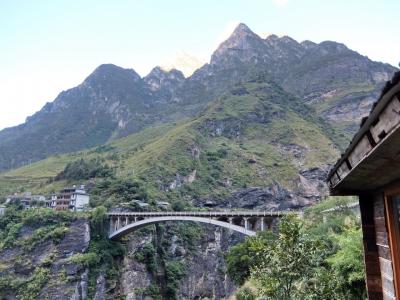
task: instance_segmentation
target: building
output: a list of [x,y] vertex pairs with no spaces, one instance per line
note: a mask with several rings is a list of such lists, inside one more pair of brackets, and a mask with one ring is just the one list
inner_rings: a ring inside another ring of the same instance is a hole
[[51,203],[50,205],[52,209],[56,210],[60,210],[83,211],[88,207],[90,198],[89,194],[87,194],[83,185],[78,188],[75,186],[68,188],[62,189],[59,193],[51,195]]
[[374,104],[369,116],[363,119],[359,130],[356,134],[345,152],[332,169],[328,177],[328,182],[332,195],[357,195],[359,199],[363,236],[366,282],[369,299],[400,299],[400,72],[398,72],[384,88],[378,101]]
[[41,195],[32,195],[32,193],[28,192],[24,193],[16,193],[7,197],[6,202],[7,203],[19,203],[23,205],[24,209],[36,208],[41,207],[47,207],[49,206],[49,202],[47,201],[45,196]]
[[6,210],[6,207],[2,205],[0,205],[0,216],[4,215]]

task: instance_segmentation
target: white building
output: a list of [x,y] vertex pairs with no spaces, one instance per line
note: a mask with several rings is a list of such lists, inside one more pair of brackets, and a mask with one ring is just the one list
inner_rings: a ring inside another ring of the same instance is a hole
[[86,193],[85,188],[82,184],[80,187],[73,186],[72,188],[65,188],[57,194],[53,194],[51,198],[51,207],[55,210],[62,210],[81,211],[85,210],[89,205],[90,196]]
[[0,216],[4,215],[5,213],[6,207],[2,205],[0,205]]

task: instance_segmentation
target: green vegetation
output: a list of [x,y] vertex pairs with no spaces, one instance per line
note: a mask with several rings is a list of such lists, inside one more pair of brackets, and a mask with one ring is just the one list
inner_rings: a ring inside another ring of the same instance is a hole
[[237,292],[236,296],[236,300],[256,300],[256,297],[251,289],[247,287],[244,287]]
[[[277,86],[267,82],[264,78],[237,85],[231,93],[227,93],[211,103],[197,118],[178,124],[166,125],[149,129],[114,142],[89,150],[50,158],[0,175],[0,199],[9,193],[24,189],[37,193],[49,193],[71,183],[83,183],[90,178],[95,184],[93,206],[103,205],[109,207],[118,203],[136,200],[143,200],[151,204],[155,199],[177,204],[177,210],[186,208],[184,204],[194,198],[212,196],[217,199],[225,197],[235,190],[251,186],[265,186],[276,183],[288,188],[294,188],[299,168],[310,168],[333,162],[338,153],[332,146],[338,138],[335,132],[322,120],[315,116],[314,112]],[[188,175],[194,176],[189,182]],[[246,92],[236,93],[238,89]],[[175,188],[174,181],[178,182]]]
[[[23,209],[15,205],[9,205],[4,216],[0,218],[0,250],[16,246],[22,246],[25,251],[30,251],[37,245],[45,241],[50,240],[54,243],[58,244],[68,231],[68,224],[77,218],[77,216],[69,212],[63,212],[57,213],[50,209],[21,210]],[[33,231],[27,238],[20,237],[22,227],[24,226]]]
[[[132,256],[136,261],[145,264],[147,270],[154,278],[158,278],[157,282],[154,282],[143,291],[140,291],[141,294],[151,296],[156,299],[160,299],[161,295],[165,299],[178,299],[177,293],[180,280],[185,277],[187,273],[186,266],[187,265],[186,256],[190,257],[196,253],[195,245],[198,244],[199,240],[202,236],[202,229],[201,225],[189,223],[177,223],[175,224],[159,224],[143,229],[136,234],[140,236],[153,236],[152,240],[139,247]],[[174,252],[170,252],[171,247],[175,249]],[[185,255],[179,249],[184,249]],[[163,274],[161,279],[159,273]]]
[[177,299],[176,290],[177,292],[179,282],[186,274],[185,267],[182,262],[176,261],[170,261],[166,263],[165,268],[165,272],[166,272],[165,276],[167,281],[165,293],[167,299]]
[[[54,256],[50,255],[35,267],[33,267],[31,253],[36,247],[50,242],[54,245],[57,245],[69,231],[69,224],[81,217],[83,217],[69,212],[55,212],[49,209],[40,208],[42,209],[23,210],[21,206],[17,204],[8,205],[4,216],[0,217],[0,251],[8,250],[11,252],[19,251],[17,256],[11,261],[6,261],[16,270],[27,270],[25,276],[19,276],[14,272],[4,272],[0,278],[0,298],[10,291],[14,292],[19,299],[29,300],[38,299],[43,286],[48,283],[50,276],[50,266],[52,265]],[[8,269],[8,265],[4,265],[4,271]]]
[[136,252],[135,257],[137,261],[145,264],[147,268],[148,272],[153,273],[156,271],[156,262],[155,258],[156,250],[153,245],[154,244],[146,244],[140,251]]
[[159,287],[154,283],[152,283],[143,291],[143,295],[146,296],[152,297],[155,300],[159,300],[161,299],[161,295]]
[[[114,175],[113,169],[108,166],[107,164],[103,164],[104,159],[102,160],[93,158],[87,161],[81,158],[80,160],[74,161],[67,164],[64,170],[55,176],[54,180],[58,181],[63,180],[74,181],[87,180],[93,178],[108,178]],[[108,149],[113,149],[110,147],[105,147],[105,151]]]
[[70,260],[74,263],[85,267],[90,267],[95,266],[99,264],[101,260],[101,257],[99,257],[97,251],[95,253],[94,251],[92,252],[85,253],[83,254],[79,253],[72,256]]
[[109,240],[107,236],[107,229],[105,231],[106,209],[101,206],[96,208],[91,212],[90,216],[91,238],[88,250],[83,254],[78,254],[71,257],[71,261],[90,268],[88,292],[88,297],[90,298],[94,296],[96,284],[96,280],[99,275],[102,274],[108,279],[112,279],[118,276],[119,272],[117,263],[115,259],[124,255],[125,251],[124,247],[120,243]]
[[3,291],[12,290],[17,291],[18,299],[25,300],[34,300],[38,299],[39,294],[42,288],[48,281],[50,275],[50,271],[45,268],[36,268],[32,275],[30,277],[22,279],[14,275],[0,276],[0,297]]
[[237,244],[229,250],[229,255],[227,255],[226,260],[228,273],[231,279],[238,285],[244,284],[246,280],[250,277],[250,267],[258,264],[259,262],[257,260],[262,250],[267,248],[269,244],[275,240],[275,236],[270,232],[266,231],[264,232],[260,232],[257,239],[248,238],[242,243]]
[[[90,183],[91,188],[90,217],[91,239],[88,251],[64,258],[66,262],[90,269],[88,291],[89,297],[93,296],[97,277],[102,274],[108,280],[116,279],[120,273],[120,259],[125,250],[123,245],[107,240],[106,210],[117,205],[138,211],[145,209],[137,203],[146,202],[150,209],[161,209],[156,206],[156,201],[168,201],[174,211],[190,210],[192,201],[201,198],[223,199],[235,191],[252,186],[263,187],[277,183],[284,188],[296,189],[299,169],[318,167],[334,160],[338,153],[333,146],[337,134],[315,115],[313,111],[275,85],[261,78],[236,86],[233,91],[212,102],[197,117],[178,124],[172,124],[146,129],[138,133],[92,149],[54,157],[14,170],[0,174],[0,201],[9,193],[26,190],[35,193],[49,194],[69,184]],[[326,279],[319,289],[331,289],[343,296],[346,289],[354,292],[354,288],[360,281],[359,266],[354,264],[347,269],[348,240],[359,234],[355,227],[344,230],[342,219],[333,219],[316,227],[317,222],[289,226],[288,231],[299,237],[288,245],[286,239],[278,240],[272,234],[264,233],[233,248],[227,258],[228,270],[234,281],[240,284],[260,273],[256,287],[271,297],[284,297],[289,291],[300,297],[306,287],[304,278],[290,273],[308,267],[304,264],[288,270],[282,257],[284,247],[299,247],[298,251],[290,254],[302,261],[316,259],[316,263],[304,272],[308,282],[321,282],[322,278],[331,273],[336,275],[341,283],[331,286]],[[162,280],[147,287],[142,293],[157,299],[164,297],[176,299],[179,282],[187,273],[183,252],[194,254],[203,233],[200,225],[156,225],[151,232],[153,240],[140,248],[133,256],[137,261],[146,265],[147,270],[156,279],[159,273],[163,274]],[[12,247],[21,247],[27,252],[47,240],[57,244],[68,231],[68,226],[75,215],[40,210],[16,213],[11,208],[4,218],[0,218],[0,250]],[[277,272],[283,272],[289,281],[296,283],[285,288],[276,277]],[[179,236],[177,253],[169,254],[173,235]],[[243,299],[254,299],[254,292],[244,289],[237,295]],[[26,238],[21,237],[22,227],[30,225],[33,229]],[[49,255],[40,266],[47,270],[53,258]],[[279,270],[255,269],[256,265],[267,268],[272,261]],[[267,248],[276,255],[263,255],[264,260],[259,260],[260,255]],[[314,249],[305,253],[312,256],[299,257],[299,250]],[[267,279],[273,281],[267,290],[261,290]],[[360,252],[355,252],[350,260],[356,260]],[[324,240],[316,242],[318,236],[324,236]],[[310,216],[319,214],[311,211]]]
[[[92,197],[91,204],[92,206],[103,205],[107,207],[111,207],[113,205],[124,202],[129,202],[135,200],[147,201],[149,197],[148,193],[146,186],[143,182],[139,180],[125,179],[118,179],[108,178],[104,180],[99,182],[91,192]],[[139,210],[141,209],[133,201],[132,208]],[[108,199],[105,201],[102,199]]]
[[[332,212],[323,223],[319,205],[325,208],[327,203],[323,203],[306,211],[305,221],[300,220],[293,216],[282,219],[277,237],[261,234],[253,238],[249,238],[243,243],[232,247],[227,256],[228,274],[236,283],[241,284],[248,280],[254,284],[259,296],[271,299],[363,299],[366,295],[364,277],[363,257],[360,226],[358,218],[351,213],[345,206],[338,213]],[[330,199],[330,204],[334,203],[334,199]],[[337,204],[344,203],[339,200]],[[236,299],[240,299],[240,293]]]

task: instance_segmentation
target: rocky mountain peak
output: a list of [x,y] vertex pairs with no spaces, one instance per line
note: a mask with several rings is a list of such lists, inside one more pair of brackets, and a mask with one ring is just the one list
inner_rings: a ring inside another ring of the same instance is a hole
[[185,78],[182,72],[176,69],[166,70],[158,66],[153,68],[149,74],[145,78],[144,76],[144,81],[148,86],[151,91],[158,91],[164,88],[166,88],[172,91],[180,84],[185,80]]
[[294,39],[286,35],[280,38],[281,42],[286,44],[288,45],[293,44],[291,45],[296,45],[296,47],[299,43]]
[[171,76],[175,77],[180,80],[184,80],[185,79],[185,75],[180,70],[174,69],[172,69],[167,73]]
[[220,45],[226,44],[226,43],[231,45],[232,46],[238,46],[242,45],[243,47],[243,41],[250,39],[261,39],[259,36],[252,31],[250,29],[246,24],[240,23],[234,30],[233,32],[227,40]]
[[[351,50],[347,48],[344,44],[332,41],[324,41],[319,44],[320,48],[333,53],[338,53],[346,51],[351,51]],[[354,52],[353,50],[352,52]]]
[[251,34],[249,35],[255,34],[247,25],[243,23],[239,23],[234,30],[232,34],[232,35],[236,35]]
[[90,84],[101,82],[109,80],[124,80],[137,82],[141,80],[141,76],[132,69],[127,69],[117,66],[113,64],[102,64],[95,69],[85,80],[83,84],[85,85]]
[[263,40],[256,34],[252,31],[244,24],[240,23],[235,29],[228,39],[221,43],[217,50],[213,54],[211,58],[211,65],[222,63],[225,61],[224,55],[229,52],[228,56],[235,56],[240,52],[251,52],[258,49],[262,49],[263,45]]
[[161,79],[167,79],[165,78],[171,79],[175,79],[179,81],[181,81],[185,79],[185,78],[184,74],[180,71],[176,69],[173,69],[167,70],[159,66],[157,66],[151,70],[149,74],[145,77],[144,78],[145,82],[146,82],[150,79],[156,79],[154,78]]
[[163,75],[168,73],[169,72],[159,66],[157,66],[153,68],[150,72],[145,78],[147,77],[158,76],[163,76]]
[[278,40],[279,38],[278,36],[274,34],[271,34],[269,35],[264,39],[268,41]]
[[307,50],[315,47],[316,45],[317,47],[317,44],[309,40],[305,40],[306,41],[302,41],[300,44]]

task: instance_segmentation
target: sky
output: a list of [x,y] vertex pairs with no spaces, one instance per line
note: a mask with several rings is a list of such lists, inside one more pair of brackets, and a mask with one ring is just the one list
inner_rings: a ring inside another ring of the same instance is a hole
[[239,22],[245,23],[256,33],[264,37],[270,34],[287,35],[299,41],[310,40],[317,42],[331,40],[344,43],[350,48],[373,59],[397,66],[400,61],[400,36],[398,29],[399,0],[202,0],[117,0],[113,1],[99,0],[17,0],[13,1],[0,0],[0,129],[23,123],[26,117],[35,113],[47,102],[53,101],[61,91],[77,86],[100,64],[111,63],[134,70],[144,77],[154,66],[177,67],[189,74],[193,68],[209,61],[211,54],[223,40],[227,38]]

